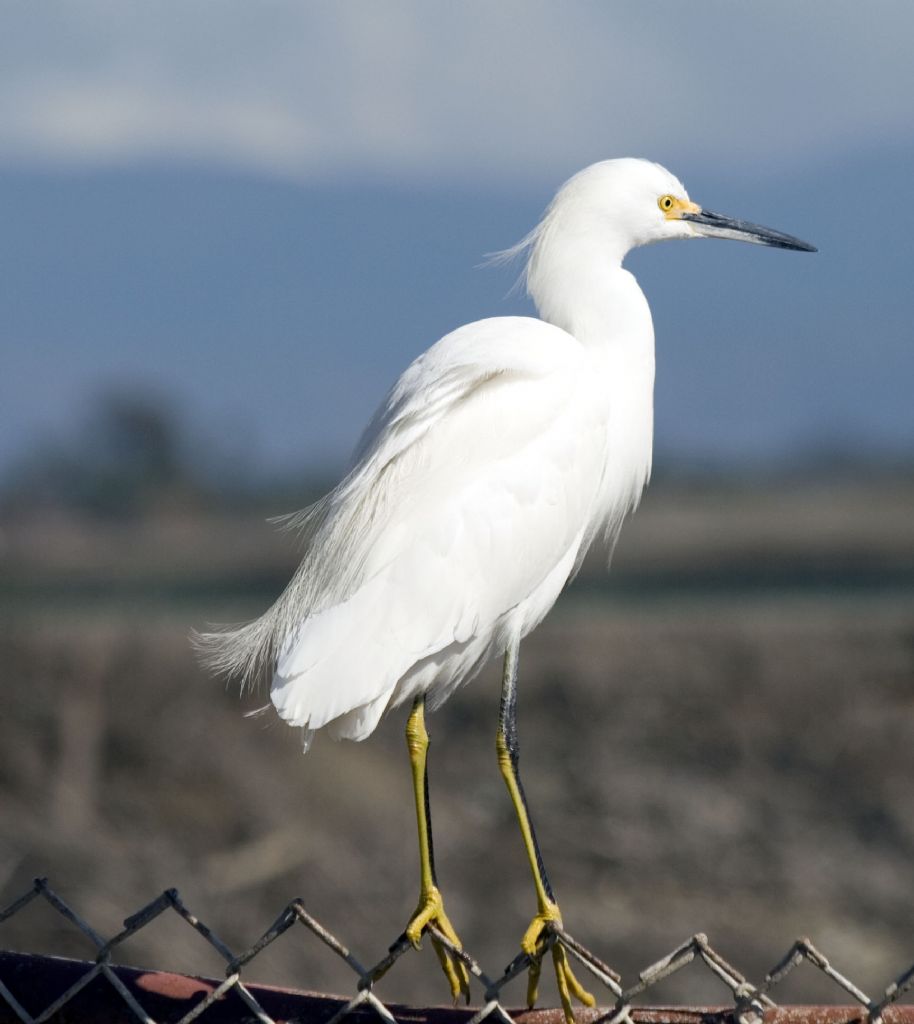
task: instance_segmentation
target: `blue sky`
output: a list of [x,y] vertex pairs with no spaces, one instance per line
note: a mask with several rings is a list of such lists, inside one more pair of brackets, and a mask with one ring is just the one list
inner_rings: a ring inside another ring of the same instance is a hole
[[588,162],[614,155],[645,155],[671,167],[701,204],[807,237],[822,249],[811,257],[713,241],[661,246],[635,253],[630,262],[651,301],[658,336],[657,447],[665,456],[742,462],[837,446],[908,455],[914,452],[911,181],[914,174],[914,5],[905,2],[697,3],[263,2],[185,0],[155,4],[85,0],[77,5],[9,4],[0,55],[0,473],[36,443],[70,435],[99,393],[115,387],[146,388],[168,397],[195,427],[266,471],[340,462],[379,398],[410,358],[460,321],[528,309],[522,297],[505,298],[512,275],[476,268],[483,254],[516,241],[533,224],[559,182]]

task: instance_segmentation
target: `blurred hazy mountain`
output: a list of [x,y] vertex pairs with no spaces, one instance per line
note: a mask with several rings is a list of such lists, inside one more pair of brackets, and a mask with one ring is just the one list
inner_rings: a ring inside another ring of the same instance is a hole
[[[292,184],[198,167],[139,166],[67,173],[5,168],[0,173],[0,349],[2,353],[0,467],[8,466],[26,450],[72,429],[95,394],[124,388],[163,394],[252,473],[340,465],[380,397],[409,359],[450,328],[477,317],[530,310],[523,296],[505,297],[514,274],[477,269],[484,253],[512,244],[529,229],[550,197],[552,185],[539,194],[417,189],[391,183]],[[739,465],[821,449],[899,455],[914,447],[914,409],[908,385],[914,374],[909,295],[914,212],[898,199],[897,183],[914,171],[914,154],[906,150],[852,163],[799,169],[792,179],[717,180],[676,167],[700,202],[809,237],[822,251],[812,257],[721,243],[659,246],[633,254],[630,261],[653,306],[658,336],[657,449],[671,461],[694,458]]]

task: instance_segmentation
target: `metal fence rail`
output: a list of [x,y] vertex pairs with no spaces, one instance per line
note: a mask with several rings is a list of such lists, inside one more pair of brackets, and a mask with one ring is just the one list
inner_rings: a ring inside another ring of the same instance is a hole
[[[25,1024],[42,1024],[67,1007],[96,978],[111,988],[138,1022],[157,1024],[111,961],[119,946],[163,913],[174,912],[207,941],[226,962],[225,979],[207,991],[176,1024],[215,1018],[216,1009],[230,993],[241,999],[246,1006],[243,1016],[267,1024],[277,1024],[242,979],[242,970],[274,942],[301,925],[347,964],[355,976],[355,992],[321,1024],[336,1024],[355,1010],[370,1011],[387,1024],[398,1024],[395,1014],[373,992],[374,983],[414,948],[401,934],[378,964],[365,968],[343,943],[308,913],[300,900],[290,902],[275,921],[251,947],[238,955],[232,952],[209,927],[188,909],[175,889],[169,889],[125,920],[123,929],[107,940],[40,877],[30,889],[0,912],[0,925],[36,899],[44,900],[83,934],[94,947],[94,961],[61,993],[39,1011],[30,1014],[15,995],[15,978],[0,976],[0,1007]],[[777,985],[801,963],[808,963],[846,993],[859,1009],[853,1016],[870,1024],[882,1024],[887,1012],[914,984],[914,964],[907,968],[874,1000],[837,969],[806,938],[796,941],[757,987],[710,946],[705,935],[697,934],[640,973],[636,983],[624,987],[620,975],[560,928],[554,927],[548,936],[546,949],[559,942],[608,992],[607,1011],[583,1011],[588,1020],[598,1018],[605,1024],[639,1024],[647,1016],[634,1004],[663,979],[696,961],[710,971],[730,993],[728,1014],[741,1024],[754,1024],[785,1016],[771,996]],[[487,1019],[515,1024],[502,1002],[502,991],[531,965],[531,959],[521,952],[499,975],[488,975],[468,952],[455,949],[445,936],[436,931],[436,938],[462,960],[479,985],[483,1005],[467,1014],[467,1024],[478,1024]]]

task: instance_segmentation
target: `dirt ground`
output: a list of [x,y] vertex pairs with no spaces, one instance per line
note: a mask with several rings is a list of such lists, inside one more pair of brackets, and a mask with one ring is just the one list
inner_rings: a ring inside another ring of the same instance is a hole
[[[799,935],[806,935],[872,996],[914,960],[914,585],[914,525],[908,488],[880,502],[842,492],[782,493],[766,506],[739,494],[661,494],[621,541],[615,590],[594,565],[522,647],[519,718],[524,782],[568,931],[621,972],[625,982],[696,931],[706,932],[712,944],[757,983]],[[401,930],[417,896],[417,860],[401,711],[389,716],[369,743],[320,742],[303,758],[296,734],[270,716],[244,717],[266,698],[239,695],[200,673],[187,641],[188,630],[209,620],[254,615],[289,562],[290,552],[260,527],[236,522],[120,530],[69,524],[6,527],[0,666],[0,900],[8,903],[41,874],[105,936],[166,887],[175,886],[192,910],[237,952],[251,944],[295,895],[366,964],[376,961]],[[491,974],[508,962],[535,907],[528,869],[493,753],[499,674],[494,665],[430,718],[432,802],[439,875],[450,915],[468,948]],[[353,975],[310,935],[299,929],[280,940],[247,969],[251,980],[329,991],[354,991]],[[188,972],[221,973],[221,962],[185,923],[167,916],[127,943],[121,961]],[[0,925],[0,947],[92,957],[91,945],[44,907],[35,905]],[[382,998],[444,1002],[448,993],[430,950],[407,957],[378,987]],[[721,1002],[725,992],[695,964],[651,993],[651,1002]],[[806,968],[785,984],[778,1002],[847,1001]]]

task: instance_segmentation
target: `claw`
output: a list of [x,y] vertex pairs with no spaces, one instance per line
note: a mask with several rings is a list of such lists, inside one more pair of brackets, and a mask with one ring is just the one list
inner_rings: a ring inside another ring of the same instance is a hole
[[572,996],[583,1005],[592,1008],[597,1004],[593,995],[582,987],[575,976],[568,961],[565,949],[560,943],[556,942],[552,948],[552,954],[558,987],[566,1024],[575,1024],[574,1014],[571,1003]]
[[[443,901],[439,890],[432,886],[422,897],[416,911],[410,920],[404,933],[415,949],[421,949],[421,935],[430,928],[436,928],[456,949],[462,950],[462,944],[444,910]],[[432,945],[449,985],[455,1006],[462,994],[468,1004],[470,1000],[469,974],[465,963],[433,933],[431,937]]]
[[542,964],[542,957],[533,958],[528,971],[527,992],[527,1005],[528,1009],[532,1009],[535,1005],[538,997],[538,987],[541,974]]
[[571,1001],[572,997],[587,1007],[595,1007],[595,998],[579,983],[572,970],[565,950],[561,943],[553,940],[550,944],[549,939],[553,924],[561,926],[559,907],[553,902],[549,902],[542,907],[525,932],[521,942],[521,948],[531,959],[528,977],[527,1004],[532,1010],[538,995],[538,985],[542,968],[542,959],[550,945],[555,974],[566,1024],[575,1024]]

